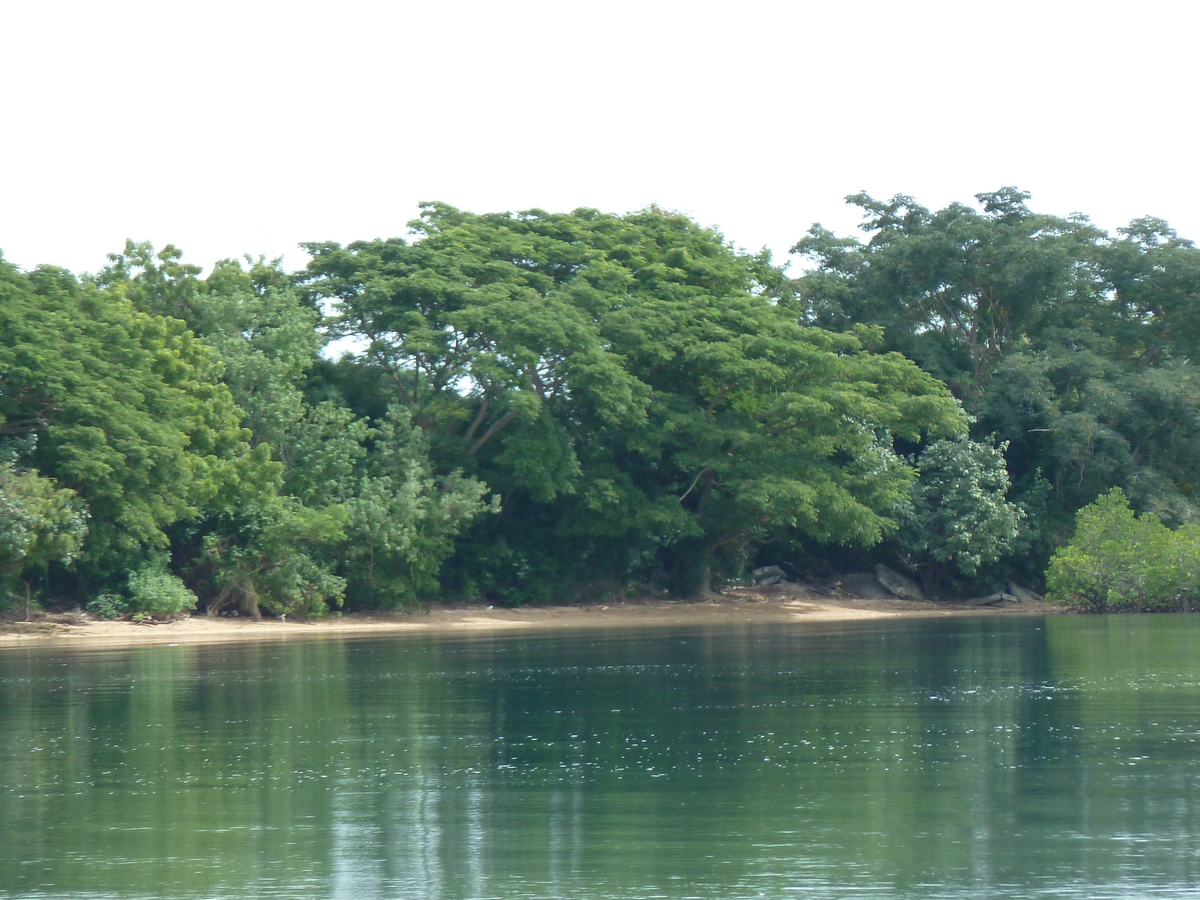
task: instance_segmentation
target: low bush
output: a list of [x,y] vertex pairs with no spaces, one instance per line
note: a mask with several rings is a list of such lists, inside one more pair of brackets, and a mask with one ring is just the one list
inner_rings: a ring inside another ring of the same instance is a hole
[[135,616],[141,615],[156,618],[167,618],[189,612],[197,606],[198,598],[177,576],[162,570],[147,568],[130,575],[128,582],[128,599],[124,611]]
[[1173,531],[1151,515],[1136,516],[1123,492],[1116,488],[1078,512],[1075,537],[1053,555],[1047,577],[1048,599],[1086,611],[1098,612],[1187,610],[1200,603],[1200,526],[1185,525]]
[[118,594],[108,593],[102,593],[86,604],[86,610],[97,618],[109,620],[121,618],[125,615],[128,602],[126,598]]

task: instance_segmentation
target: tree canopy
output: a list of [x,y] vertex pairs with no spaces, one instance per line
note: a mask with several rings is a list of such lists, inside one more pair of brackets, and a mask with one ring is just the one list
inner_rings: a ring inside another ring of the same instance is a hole
[[1194,355],[1200,283],[1200,251],[1158,219],[1140,219],[1111,237],[1081,217],[1061,218],[1030,211],[1024,191],[1004,188],[977,196],[979,209],[957,204],[933,213],[903,195],[884,202],[859,193],[847,200],[863,209],[866,240],[841,238],[816,225],[794,250],[813,267],[796,282],[805,320],[846,331],[865,323],[883,327],[885,348],[901,351],[948,385],[974,419],[972,434],[977,440],[1003,441],[1016,498],[1028,508],[1031,545],[1026,576],[1039,579],[1051,549],[1067,538],[1074,512],[1117,485],[1137,507],[1176,525],[1197,515],[1191,495],[1200,461],[1200,399]]
[[405,237],[305,245],[311,261],[294,274],[264,257],[221,261],[206,275],[176,248],[130,242],[93,276],[0,263],[0,570],[11,593],[96,603],[107,613],[152,613],[194,603],[211,613],[319,615],[337,606],[388,607],[449,595],[516,604],[665,585],[678,596],[703,594],[761,564],[791,561],[794,572],[887,560],[951,595],[1013,578],[1040,585],[1052,553],[1069,540],[1076,512],[1117,486],[1134,509],[1172,529],[1197,517],[1192,495],[1200,463],[1200,380],[1193,361],[1199,339],[1200,252],[1159,219],[1143,218],[1110,236],[1084,219],[1033,212],[1023,191],[1003,188],[933,212],[908,196],[847,198],[863,211],[863,237],[841,237],[816,224],[794,247],[801,269],[793,276],[764,252],[745,252],[686,216],[653,207],[622,216],[590,209],[480,214],[428,203]]
[[706,590],[714,564],[736,569],[760,542],[791,530],[819,541],[875,543],[895,528],[894,510],[908,488],[913,470],[892,451],[893,435],[919,442],[925,433],[953,434],[965,426],[946,388],[901,356],[868,350],[873,334],[837,334],[796,321],[786,280],[765,254],[744,254],[685,217],[651,209],[622,218],[585,209],[569,214],[474,215],[432,204],[412,227],[417,239],[312,245],[306,287],[313,299],[334,301],[336,330],[367,341],[362,362],[375,371],[371,390],[413,410],[413,421],[430,435],[435,459],[477,475],[504,498],[502,514],[488,525],[484,570],[471,575],[490,589],[530,590],[530,584],[497,585],[496,558],[511,554],[515,567],[550,573],[569,565],[573,580],[627,575],[647,565],[664,565],[680,592]]

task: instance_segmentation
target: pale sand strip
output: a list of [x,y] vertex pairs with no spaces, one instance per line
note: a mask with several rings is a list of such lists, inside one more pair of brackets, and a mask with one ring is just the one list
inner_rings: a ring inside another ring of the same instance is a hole
[[913,603],[897,600],[866,600],[844,596],[826,597],[789,584],[781,589],[735,590],[712,602],[665,601],[656,599],[589,605],[503,609],[478,606],[460,607],[438,606],[427,612],[351,614],[307,622],[196,617],[156,625],[95,621],[80,625],[45,622],[0,624],[0,648],[39,646],[76,647],[117,647],[187,643],[276,640],[327,637],[433,633],[443,634],[556,629],[598,629],[684,625],[860,622],[880,619],[996,615],[1044,615],[1062,611],[1044,604],[1022,604],[1004,607],[965,608],[949,604]]

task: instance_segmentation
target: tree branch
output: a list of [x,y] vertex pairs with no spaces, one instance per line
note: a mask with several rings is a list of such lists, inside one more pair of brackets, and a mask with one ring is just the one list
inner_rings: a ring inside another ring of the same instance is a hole
[[478,428],[482,423],[490,404],[489,399],[485,394],[482,399],[479,409],[464,436],[464,441],[470,441],[474,436]]
[[678,501],[681,505],[688,495],[693,491],[703,475],[708,471],[708,467],[703,467],[698,473],[686,492],[680,497]]
[[707,407],[705,411],[705,418],[709,419],[717,405],[725,398],[732,386],[730,385],[724,385]]
[[485,432],[468,450],[468,455],[473,456],[493,435],[512,421],[517,415],[516,410],[512,410],[501,417],[488,428]]

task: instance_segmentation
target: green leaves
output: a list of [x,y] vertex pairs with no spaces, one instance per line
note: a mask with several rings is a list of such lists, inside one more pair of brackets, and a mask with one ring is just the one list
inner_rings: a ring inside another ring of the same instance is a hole
[[457,473],[438,479],[431,473],[422,431],[410,424],[408,411],[394,406],[377,430],[375,450],[368,462],[368,468],[345,505],[348,520],[345,558],[352,588],[359,603],[387,607],[406,605],[435,592],[441,565],[454,551],[454,539],[479,515],[489,508],[484,501],[486,485]]
[[764,254],[744,255],[685,217],[650,209],[621,218],[583,209],[566,215],[527,213],[479,216],[430,205],[415,227],[419,240],[311,245],[310,296],[335,300],[338,328],[368,342],[363,365],[383,373],[378,385],[411,410],[443,472],[463,468],[504,496],[503,553],[533,561],[522,571],[587,568],[589,559],[624,570],[654,552],[667,567],[704,568],[714,553],[733,560],[760,541],[792,530],[822,541],[875,543],[895,527],[888,511],[908,488],[908,468],[890,450],[891,434],[918,441],[926,434],[955,434],[963,428],[960,411],[942,386],[897,354],[879,356],[865,350],[857,335],[821,331],[796,322],[786,280]]
[[0,463],[0,579],[30,570],[43,569],[53,563],[64,566],[71,566],[78,557],[87,533],[88,514],[74,491],[57,487],[55,480],[41,477],[34,471],[19,471],[8,461]]
[[1049,599],[1088,611],[1185,611],[1200,600],[1200,527],[1186,524],[1173,532],[1152,515],[1135,516],[1123,492],[1116,487],[1078,513],[1074,538],[1053,555],[1047,577]]
[[[599,215],[470,216],[444,206],[430,206],[415,226],[424,239],[412,244],[397,240],[352,243],[346,250],[333,244],[310,245],[309,289],[313,296],[337,300],[337,329],[367,339],[367,362],[385,371],[392,399],[408,406],[416,423],[438,438],[433,451],[460,465],[495,447],[524,424],[534,429],[544,413],[588,415],[612,422],[643,417],[646,394],[605,341],[597,319],[610,301],[595,285],[612,279],[612,270],[583,273],[599,254],[585,242]],[[568,490],[576,463],[569,452],[556,472],[526,467],[544,490]],[[504,458],[516,461],[525,456],[514,449]]]
[[868,243],[856,245],[816,227],[793,250],[817,263],[817,271],[801,278],[798,285],[811,321],[841,329],[855,323],[879,324],[885,327],[889,344],[949,384],[965,402],[972,400],[987,381],[992,366],[1030,330],[1067,325],[1098,286],[1093,263],[1094,245],[1103,234],[1086,222],[1032,213],[1025,205],[1028,194],[1009,187],[995,192],[978,195],[982,213],[958,203],[933,213],[903,195],[882,202],[861,193],[846,199],[864,210],[863,230],[872,235]]
[[261,607],[277,615],[321,616],[328,610],[329,603],[340,607],[346,585],[322,557],[321,548],[341,543],[346,537],[347,510],[339,506],[316,509],[306,508],[297,499],[277,496],[260,503],[250,503],[221,512],[202,539],[202,577],[208,589],[207,613],[214,616],[229,604],[237,604],[246,613],[258,619]]
[[1003,454],[1007,447],[1003,444],[997,447],[962,439],[936,441],[921,453],[917,463],[920,478],[913,487],[911,508],[900,534],[901,545],[910,553],[913,563],[929,572],[925,585],[933,593],[947,568],[952,567],[965,576],[975,576],[982,566],[999,561],[1015,548],[1024,511],[1006,499],[1010,484]]
[[61,270],[40,269],[27,278],[0,262],[0,432],[39,434],[35,466],[79,494],[93,517],[85,551],[90,576],[114,575],[137,565],[144,551],[168,547],[167,527],[197,515],[200,509],[248,478],[250,470],[265,463],[252,455],[229,390],[221,383],[218,357],[178,321],[136,312],[118,287],[105,290],[81,284]]
[[[1063,219],[1030,211],[1027,194],[1009,187],[977,196],[981,209],[955,204],[934,213],[902,195],[883,202],[861,194],[847,199],[864,210],[866,243],[839,238],[816,226],[795,249],[816,264],[796,285],[808,320],[842,330],[863,322],[883,328],[885,349],[896,349],[948,384],[975,420],[974,436],[993,435],[1008,446],[1008,463],[1019,496],[1031,496],[1048,483],[1054,496],[1042,497],[1030,526],[1043,553],[1056,544],[1074,512],[1117,484],[1135,506],[1176,524],[1196,517],[1190,494],[1200,465],[1200,398],[1194,360],[1200,325],[1200,252],[1156,218],[1139,219],[1112,238],[1079,216]],[[1030,564],[1035,571],[1045,564],[1045,555]]]
[[262,608],[280,615],[320,615],[329,605],[342,605],[348,583],[353,604],[388,607],[409,604],[433,590],[441,564],[452,549],[452,538],[480,512],[483,484],[458,477],[435,479],[429,472],[426,442],[405,409],[397,408],[373,426],[334,400],[314,400],[304,391],[324,338],[316,331],[321,317],[303,303],[276,270],[259,261],[245,273],[239,263],[223,262],[197,293],[192,305],[193,319],[206,342],[216,347],[225,365],[224,377],[245,415],[256,448],[276,460],[283,473],[273,496],[263,499],[235,497],[219,507],[205,526],[203,562],[198,570],[210,585],[210,614],[234,602],[254,616]]

